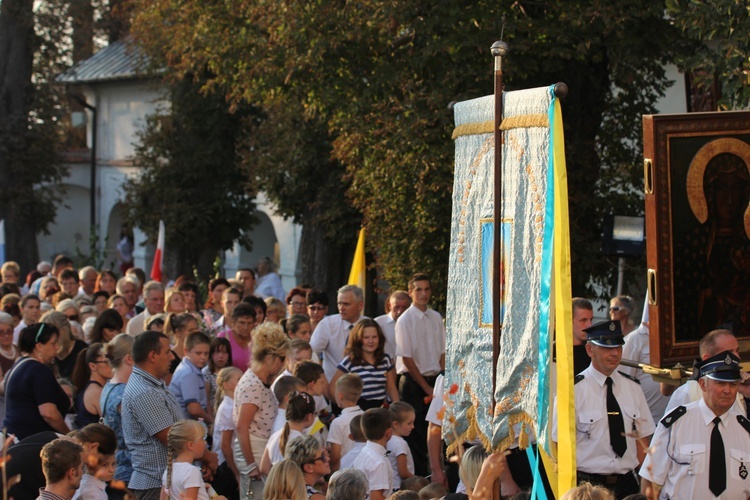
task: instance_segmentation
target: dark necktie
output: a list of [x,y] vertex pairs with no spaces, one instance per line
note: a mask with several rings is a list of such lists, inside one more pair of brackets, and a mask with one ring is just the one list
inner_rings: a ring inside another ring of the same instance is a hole
[[713,420],[714,428],[711,434],[709,468],[709,489],[715,496],[719,497],[726,488],[726,462],[724,445],[719,426],[721,419],[717,417]]
[[605,381],[607,386],[607,410],[611,447],[618,457],[622,457],[627,449],[627,443],[625,435],[624,421],[622,416],[620,407],[613,393],[613,380],[608,376]]

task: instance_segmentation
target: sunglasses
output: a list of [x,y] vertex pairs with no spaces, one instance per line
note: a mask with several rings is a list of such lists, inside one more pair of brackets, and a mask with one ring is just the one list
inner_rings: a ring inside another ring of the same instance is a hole
[[624,309],[618,306],[612,306],[608,310],[616,312]]
[[313,311],[321,311],[326,309],[326,306],[318,306],[312,305],[307,308]]
[[324,451],[321,455],[320,457],[316,458],[309,462],[307,463],[312,464],[313,464],[319,461],[322,461],[323,463],[327,463],[329,460],[327,453]]
[[67,316],[67,319],[70,321],[78,321],[79,317],[78,315],[70,315],[72,316]]

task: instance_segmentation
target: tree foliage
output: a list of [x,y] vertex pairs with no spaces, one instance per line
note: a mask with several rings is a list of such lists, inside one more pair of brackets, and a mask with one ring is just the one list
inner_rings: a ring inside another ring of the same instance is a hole
[[195,265],[202,277],[208,276],[217,252],[231,248],[236,239],[249,249],[251,244],[247,234],[256,222],[254,215],[256,190],[248,171],[242,164],[237,148],[243,131],[242,123],[252,112],[245,107],[230,115],[222,95],[202,95],[197,92],[200,85],[186,79],[171,85],[169,94],[171,109],[163,108],[148,117],[135,146],[135,163],[140,166],[139,176],[130,179],[124,186],[126,218],[131,225],[141,227],[153,243],[156,239],[159,219],[165,223],[169,275],[174,278],[181,274],[191,274]]
[[750,7],[746,0],[667,0],[668,14],[674,19],[674,24],[695,42],[694,49],[678,60],[681,67],[694,73],[699,77],[698,84],[709,85],[714,78],[718,80],[721,88],[720,106],[724,109],[744,109],[750,106]]
[[57,204],[62,200],[57,185],[66,171],[59,158],[60,137],[60,120],[64,110],[60,100],[60,90],[53,85],[53,79],[62,69],[64,49],[60,45],[64,23],[60,23],[59,14],[65,10],[64,3],[52,1],[36,4],[30,0],[4,0],[0,6],[0,185],[4,186],[0,194],[0,218],[5,219],[7,252],[8,258],[16,260],[23,269],[33,269],[38,259],[36,232],[45,231],[54,218]]
[[[506,14],[505,38],[512,48],[505,64],[506,90],[566,82],[571,92],[563,102],[571,202],[575,294],[590,294],[590,276],[603,280],[615,269],[599,252],[601,219],[615,207],[629,215],[642,212],[638,154],[641,114],[653,111],[653,102],[668,86],[662,68],[680,46],[677,32],[663,16],[664,3],[641,0],[610,2],[602,0],[556,1],[446,2],[361,0],[357,2],[304,1],[206,2],[195,0],[140,0],[133,26],[134,34],[151,56],[165,62],[177,78],[205,68],[212,74],[204,89],[223,92],[232,103],[252,102],[273,110],[287,107],[330,139],[330,159],[340,162],[345,171],[310,170],[310,175],[331,175],[347,187],[347,201],[362,213],[368,232],[368,246],[375,252],[381,275],[400,288],[412,272],[426,270],[435,276],[434,290],[443,291],[447,276],[452,185],[453,145],[449,139],[453,125],[448,103],[492,93],[490,44],[501,36],[501,18]],[[285,182],[282,190],[267,182],[270,195],[298,217],[300,208],[285,204],[302,193]],[[275,177],[289,179],[298,175],[288,162],[270,162]],[[277,127],[296,126],[282,119]]]

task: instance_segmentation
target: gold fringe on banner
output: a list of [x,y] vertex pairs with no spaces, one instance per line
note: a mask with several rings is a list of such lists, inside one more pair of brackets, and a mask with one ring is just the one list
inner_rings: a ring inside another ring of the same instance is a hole
[[[544,114],[531,114],[529,115],[521,115],[504,118],[500,126],[500,130],[508,130],[518,128],[530,128],[534,127],[549,128],[549,117]],[[461,125],[455,128],[452,134],[453,141],[460,136],[485,134],[492,133],[494,128],[494,122],[488,121],[484,122],[478,122]]]
[[476,418],[476,408],[472,406],[467,409],[466,416],[469,424],[467,430],[462,435],[457,437],[446,449],[446,457],[449,457],[456,452],[459,446],[468,441],[480,440],[486,450],[491,449],[491,441],[480,431]]

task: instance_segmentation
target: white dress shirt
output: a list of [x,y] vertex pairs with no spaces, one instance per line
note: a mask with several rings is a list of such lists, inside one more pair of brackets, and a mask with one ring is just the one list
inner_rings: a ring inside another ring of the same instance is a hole
[[[580,374],[585,377],[575,385],[576,443],[577,470],[591,474],[623,474],[631,471],[638,466],[636,443],[636,436],[640,438],[652,435],[655,428],[647,402],[639,384],[615,370],[610,377],[613,381],[613,393],[620,407],[623,418],[627,444],[627,449],[623,457],[618,457],[611,447],[606,402],[607,397],[606,376],[591,365]],[[551,434],[553,441],[557,442],[557,399],[555,402]]]
[[[353,323],[344,320],[340,314],[327,316],[320,321],[317,326],[311,337],[310,342],[313,352],[323,355],[323,366],[325,374],[329,382],[330,382],[334,375],[338,364],[344,357],[345,350]],[[361,316],[355,323],[365,317]]]
[[718,498],[725,500],[750,497],[750,476],[747,471],[750,466],[750,433],[740,425],[737,419],[738,414],[733,407],[721,417],[720,429],[725,450],[727,479],[726,488],[719,498],[710,491],[708,485],[711,435],[714,427],[713,420],[716,416],[713,411],[708,408],[703,399],[686,405],[686,413],[673,422],[669,428],[660,423],[651,441],[652,452],[648,454],[639,472],[642,477],[658,485],[663,485],[659,499],[711,499]]
[[442,317],[439,313],[429,308],[423,312],[413,304],[397,320],[395,329],[398,359],[396,363],[397,374],[408,372],[403,362],[403,357],[412,358],[421,374],[429,376],[438,374],[442,369],[440,362],[441,357],[445,354],[445,345],[446,333]]
[[375,320],[380,326],[385,338],[385,342],[384,351],[394,360],[396,360],[396,343],[395,330],[396,320],[393,319],[392,312],[376,317]]

